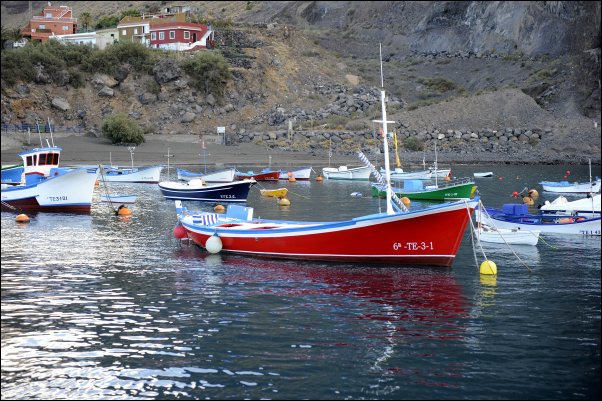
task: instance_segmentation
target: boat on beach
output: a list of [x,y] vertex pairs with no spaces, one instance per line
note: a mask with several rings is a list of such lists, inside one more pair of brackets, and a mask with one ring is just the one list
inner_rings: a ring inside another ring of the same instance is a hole
[[[384,263],[396,265],[417,265],[452,266],[472,213],[478,200],[448,202],[417,210],[408,210],[392,192],[389,177],[386,173],[386,211],[365,215],[342,221],[299,221],[273,220],[253,217],[253,208],[234,204],[228,207],[225,215],[205,212],[195,213],[182,206],[180,201],[175,202],[178,223],[173,234],[179,238],[188,238],[211,253],[226,252],[265,258],[276,258],[364,263]],[[389,171],[387,133],[387,120],[385,104],[385,90],[381,89],[382,120],[376,121],[382,125],[385,168]],[[373,172],[379,181],[384,179],[362,153],[358,153],[365,166],[364,180]],[[347,173],[343,179],[353,179],[349,172],[336,169],[341,173]]]

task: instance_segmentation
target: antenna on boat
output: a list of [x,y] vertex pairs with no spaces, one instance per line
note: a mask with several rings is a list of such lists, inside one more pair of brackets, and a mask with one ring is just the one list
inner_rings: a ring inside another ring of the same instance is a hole
[[332,166],[331,165],[331,158],[333,154],[332,153],[331,138],[329,138],[329,153],[328,151],[329,162],[328,167]]
[[382,59],[382,44],[379,44],[380,69],[381,75],[381,98],[382,120],[374,120],[374,121],[382,124],[385,171],[386,194],[387,214],[395,214],[391,200],[392,193],[390,167],[388,149],[388,140],[387,123],[394,123],[394,121],[387,121],[386,114],[385,100],[384,81]]
[[52,147],[56,146],[54,145],[52,129],[52,125],[50,120],[49,117],[47,119],[49,128],[50,136],[51,137]]
[[36,124],[39,136],[40,142],[40,147],[44,147],[41,135],[41,132],[39,122],[37,118],[36,119]]

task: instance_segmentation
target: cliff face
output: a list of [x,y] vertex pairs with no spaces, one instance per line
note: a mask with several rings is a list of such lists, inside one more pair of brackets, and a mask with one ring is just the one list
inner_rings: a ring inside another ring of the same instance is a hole
[[[568,52],[576,54],[584,50],[600,47],[600,2],[558,1],[507,2],[501,1],[486,2],[466,1],[416,2],[336,2],[319,1],[315,2],[290,2],[276,17],[296,25],[306,23],[312,26],[352,40],[344,41],[350,44],[344,51],[359,55],[379,42],[384,43],[391,53],[412,51],[421,52],[443,52],[472,51],[476,53],[496,52],[509,53],[519,51],[532,56],[547,54],[554,56]],[[339,45],[332,49],[342,50]]]
[[[187,2],[198,9],[198,15],[232,21],[232,29],[216,29],[221,48],[231,65],[234,79],[229,83],[224,104],[217,105],[213,99],[200,95],[188,84],[189,78],[184,73],[172,82],[162,82],[156,76],[133,74],[115,83],[110,77],[86,76],[85,86],[75,90],[61,82],[39,83],[25,82],[11,88],[2,82],[2,121],[13,125],[51,118],[59,125],[79,125],[88,134],[98,134],[103,117],[113,112],[124,111],[154,134],[184,134],[215,133],[215,126],[225,126],[239,138],[262,138],[252,132],[287,132],[289,121],[294,121],[293,130],[364,130],[365,137],[371,137],[375,88],[380,86],[378,45],[382,43],[386,91],[392,101],[390,113],[408,137],[427,131],[426,139],[454,129],[466,133],[494,130],[541,130],[540,141],[547,144],[557,141],[557,149],[572,149],[573,154],[600,154],[600,2],[369,2],[331,1],[234,2]],[[76,16],[87,10],[94,18],[123,12],[122,2],[61,2],[74,8]],[[2,24],[9,28],[29,13],[22,2],[2,1]],[[132,1],[126,7],[145,9],[160,2]],[[56,98],[67,100],[68,110],[52,104]],[[278,133],[263,139],[276,142],[283,137]],[[500,151],[500,147],[484,147],[489,151]]]

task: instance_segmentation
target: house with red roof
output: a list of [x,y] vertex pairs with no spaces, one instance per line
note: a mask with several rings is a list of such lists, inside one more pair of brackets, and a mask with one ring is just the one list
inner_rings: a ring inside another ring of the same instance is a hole
[[37,16],[33,16],[25,27],[21,28],[20,32],[22,37],[28,38],[32,41],[46,42],[51,36],[58,35],[75,34],[77,29],[77,18],[73,18],[73,13],[71,8],[67,6],[53,6],[49,3],[43,9],[42,13]]
[[148,41],[149,47],[175,51],[192,51],[214,47],[213,30],[206,25],[188,22],[182,22],[177,21],[173,22],[167,22],[159,24],[152,24],[147,37]]

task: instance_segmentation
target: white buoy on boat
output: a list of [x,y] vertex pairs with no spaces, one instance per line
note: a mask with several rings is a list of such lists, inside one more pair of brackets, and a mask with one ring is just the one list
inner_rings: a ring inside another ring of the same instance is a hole
[[208,252],[212,254],[216,254],[220,252],[222,248],[222,242],[218,235],[214,235],[210,237],[209,237],[205,243],[205,247]]

